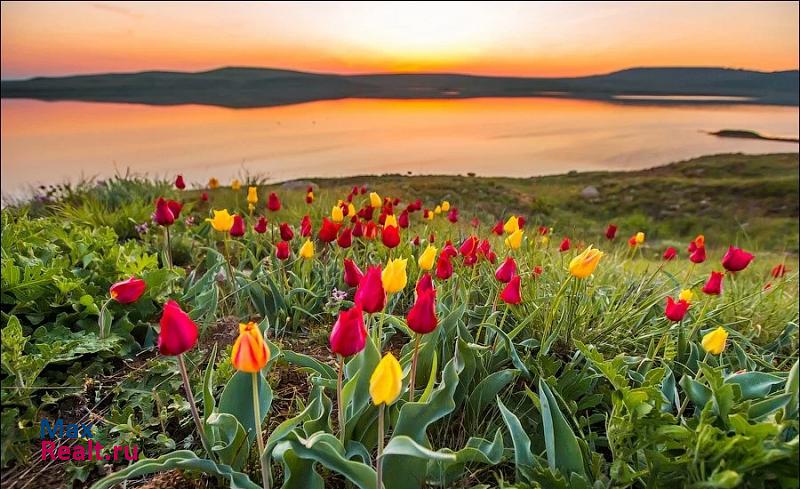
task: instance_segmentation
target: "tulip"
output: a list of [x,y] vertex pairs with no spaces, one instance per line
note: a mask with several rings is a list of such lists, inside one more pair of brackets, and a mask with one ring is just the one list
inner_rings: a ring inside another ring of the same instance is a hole
[[409,215],[408,211],[404,211],[399,215],[398,222],[399,227],[405,229],[409,227]]
[[641,232],[637,232],[634,237],[635,237],[635,241],[637,245],[642,245],[645,241],[645,233]]
[[421,294],[429,290],[434,290],[434,287],[431,275],[425,271],[419,279],[415,288],[417,295]]
[[457,223],[458,221],[458,209],[454,207],[447,213],[447,218],[449,222],[453,223]]
[[345,425],[345,417],[342,390],[344,366],[344,358],[354,355],[362,351],[366,344],[367,333],[363,319],[361,306],[357,304],[349,310],[340,311],[337,320],[333,326],[329,339],[331,351],[339,357],[338,366],[337,395],[340,439],[344,439]]
[[705,351],[713,355],[719,355],[725,350],[728,333],[724,328],[718,326],[718,328],[705,334],[702,339],[702,346]]
[[688,251],[690,253],[694,252],[696,249],[705,247],[705,242],[704,235],[699,235],[689,244]]
[[737,272],[745,269],[754,258],[755,256],[741,249],[730,246],[727,252],[722,259],[722,264],[725,269],[731,272]]
[[450,240],[447,240],[443,249],[442,248],[442,253],[452,258],[452,257],[456,257],[458,254],[458,250],[455,248]]
[[406,269],[407,259],[395,259],[393,260],[389,260],[381,275],[383,289],[389,294],[397,293],[404,289],[407,283],[407,278]]
[[205,191],[200,194],[200,198],[203,202],[207,202],[209,200],[209,196],[207,191],[206,193]]
[[169,208],[172,213],[175,220],[177,220],[179,217],[182,210],[183,205],[179,202],[172,200],[168,200],[167,203],[168,208]]
[[524,217],[522,216],[518,216],[517,218],[517,222],[520,229],[521,228],[525,225],[526,221]]
[[389,226],[382,229],[381,235],[382,243],[388,248],[393,248],[399,245],[400,241],[399,228],[395,226]]
[[347,216],[353,217],[356,215],[356,211],[355,206],[351,203],[350,202],[347,206]]
[[450,210],[450,205],[449,201],[443,201],[441,204],[442,211],[447,212]]
[[460,254],[464,256],[470,256],[476,254],[479,241],[476,236],[469,236],[462,244],[459,249]]
[[344,270],[343,279],[346,285],[350,287],[357,287],[364,275],[363,273],[352,259],[344,258]]
[[519,222],[516,216],[512,215],[505,223],[503,226],[503,229],[506,234],[513,234],[519,230]]
[[254,205],[258,202],[257,187],[251,186],[248,188],[248,192],[246,200],[247,200],[248,204]]
[[391,227],[399,227],[397,221],[396,217],[392,214],[382,216],[384,217],[383,224],[384,228]]
[[313,242],[309,239],[307,239],[300,248],[298,253],[300,257],[307,260],[313,258],[315,251]]
[[682,320],[690,306],[689,302],[682,300],[675,302],[672,297],[667,297],[667,304],[665,310],[665,315],[669,320],[677,322]]
[[718,272],[712,271],[710,277],[704,285],[702,290],[705,294],[712,295],[719,295],[722,290],[722,282],[724,275],[722,272]]
[[508,304],[519,304],[521,301],[521,279],[519,275],[514,275],[505,287],[501,293],[499,297],[503,301]]
[[371,192],[369,195],[370,201],[370,205],[372,208],[376,208],[381,207],[382,203],[382,200],[379,195],[375,192]]
[[234,217],[228,213],[227,208],[222,210],[213,210],[214,219],[206,219],[206,221],[211,223],[212,227],[217,231],[222,232],[228,232],[232,227],[234,223]]
[[696,264],[703,263],[706,258],[705,246],[695,247],[695,248],[691,253],[689,258],[691,262]]
[[432,244],[435,243],[436,239],[436,237],[434,233],[431,233],[428,237],[428,242]]
[[663,259],[666,261],[670,261],[676,258],[677,254],[677,250],[673,247],[668,247],[665,251],[663,255]]
[[416,301],[409,311],[407,317],[407,323],[410,329],[419,334],[426,334],[432,332],[436,327],[438,323],[435,307],[435,291],[432,289],[426,289],[422,292],[417,294]]
[[[375,239],[377,235],[378,231],[378,227],[374,222],[370,221],[366,225],[364,232],[364,238],[371,240]],[[398,238],[399,240],[399,235]]]
[[337,243],[340,248],[344,249],[349,248],[352,244],[352,232],[350,227],[344,227],[342,231],[339,234],[337,238]]
[[164,305],[162,316],[160,320],[160,331],[157,342],[158,349],[162,355],[171,356],[179,355],[193,348],[198,338],[198,329],[196,325],[174,300],[170,300]]
[[367,189],[368,188],[364,185],[363,184],[360,188],[360,194],[363,195],[366,193]]
[[240,190],[241,186],[241,182],[237,179],[233,179],[235,180],[232,180],[231,185],[232,190],[236,191]]
[[280,200],[275,192],[271,192],[268,197],[267,206],[268,209],[273,212],[279,211],[281,208],[281,204]]
[[539,235],[542,236],[547,236],[550,231],[550,229],[546,226],[539,226],[538,231]]
[[569,271],[571,275],[579,279],[582,279],[587,277],[593,273],[604,253],[597,249],[594,249],[591,245],[581,253],[572,259],[569,264]]
[[109,292],[111,299],[121,304],[130,304],[138,300],[145,291],[146,285],[144,280],[133,277],[129,278],[129,279],[115,283],[110,287]]
[[688,303],[690,303],[694,300],[695,296],[691,289],[684,289],[680,292],[679,297],[679,301],[684,301]]
[[331,220],[335,223],[340,223],[343,221],[344,217],[342,209],[338,206],[333,206],[332,210],[331,211]]
[[254,231],[260,234],[264,234],[267,230],[267,220],[264,216],[260,216],[258,221],[256,225],[254,227]]
[[413,238],[412,243],[412,244],[414,247],[418,247],[420,244],[420,239],[419,235],[417,235]]
[[504,229],[504,224],[502,220],[500,222],[499,220],[491,230],[491,232],[499,236],[503,235]]
[[369,314],[375,313],[383,310],[386,300],[386,292],[383,288],[381,266],[369,266],[358,285],[354,298],[354,302],[361,305],[362,309]]
[[318,233],[319,239],[324,242],[329,243],[333,241],[337,238],[338,232],[341,225],[330,221],[327,217],[323,217],[322,227],[320,229]]
[[245,229],[244,222],[241,216],[236,213],[233,217],[233,223],[229,231],[230,236],[235,237],[242,237],[245,233]]
[[210,189],[215,189],[219,187],[219,180],[213,177],[209,179],[208,184],[207,184]]
[[270,358],[270,354],[258,325],[252,321],[246,324],[239,323],[239,335],[235,342],[231,351],[231,364],[239,371],[250,373],[255,373],[260,371],[266,365]]
[[515,261],[513,257],[507,257],[503,263],[497,268],[495,274],[495,278],[499,281],[503,283],[509,283],[516,274],[517,266]]
[[559,249],[560,252],[565,252],[569,250],[571,246],[570,238],[566,237],[565,237],[560,244]]
[[517,228],[517,230],[510,234],[505,240],[505,245],[512,249],[519,249],[521,245],[524,232],[521,229]]
[[290,241],[294,238],[294,233],[291,227],[288,223],[284,222],[279,225],[279,233],[282,241]]
[[475,217],[470,220],[471,227],[478,227],[480,224],[479,218]]
[[307,215],[302,218],[300,226],[300,232],[301,236],[306,237],[310,237],[312,234],[312,225],[310,217]]
[[308,191],[306,194],[305,200],[307,204],[312,204],[314,200],[314,195],[313,191]]
[[609,224],[606,230],[605,235],[608,240],[612,240],[615,239],[618,228],[615,224]]
[[[290,252],[289,247],[287,242],[283,241],[279,241],[276,245],[276,258],[283,261],[289,258]],[[313,245],[312,247],[312,255],[313,253]]]
[[450,256],[443,251],[439,256],[437,260],[436,267],[436,277],[442,280],[446,280],[452,276],[453,272],[453,267],[450,258]]
[[533,274],[536,276],[540,276],[543,272],[543,268],[540,266],[538,265],[533,268]]
[[183,176],[179,174],[176,178],[175,183],[175,187],[180,190],[186,189],[185,188],[185,184]]
[[441,214],[442,210],[440,205],[437,205],[434,210],[434,214]]
[[156,209],[154,215],[154,219],[156,223],[162,226],[169,226],[173,224],[175,220],[175,216],[167,201],[163,197],[159,197],[156,202]]
[[431,245],[428,245],[423,253],[419,256],[418,261],[419,268],[426,271],[431,270],[433,267],[436,257],[437,248]]
[[779,264],[777,265],[771,269],[771,276],[774,278],[780,278],[784,277],[787,271],[787,267],[783,264]]
[[396,401],[400,394],[402,383],[402,368],[392,353],[386,353],[377,365],[370,378],[369,391],[371,397],[374,405],[391,405]]
[[355,237],[362,237],[364,234],[364,227],[361,221],[357,220],[354,224],[352,230],[352,236]]

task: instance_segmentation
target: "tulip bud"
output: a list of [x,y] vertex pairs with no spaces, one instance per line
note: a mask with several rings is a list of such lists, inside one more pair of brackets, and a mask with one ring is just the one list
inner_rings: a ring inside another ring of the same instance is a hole
[[710,277],[704,285],[702,290],[705,294],[712,295],[719,295],[722,290],[722,282],[724,275],[722,272],[718,272],[712,271]]
[[156,208],[154,216],[154,219],[156,223],[162,226],[169,226],[173,224],[175,220],[175,217],[172,211],[169,207],[167,201],[163,197],[159,197],[156,203]]
[[179,174],[176,178],[175,183],[175,185],[177,189],[181,190],[185,189],[185,184],[183,176]]
[[231,183],[231,189],[235,191],[236,191],[240,190],[241,186],[241,182],[237,179],[233,179]]
[[352,233],[350,227],[344,227],[337,237],[337,243],[340,248],[344,249],[349,248],[352,244]]
[[253,204],[254,205],[258,202],[257,187],[249,186],[248,191],[247,197],[246,199],[249,204]]
[[435,299],[435,292],[431,289],[427,289],[420,293],[418,292],[416,300],[409,312],[407,316],[407,323],[410,329],[419,334],[426,334],[431,332],[436,328],[438,321],[436,314]]
[[219,182],[217,178],[212,177],[212,178],[209,179],[208,184],[208,188],[213,189],[211,190],[218,188],[219,186]]
[[498,267],[495,273],[495,276],[497,280],[503,283],[509,283],[516,274],[517,265],[513,257],[507,257],[505,261]]
[[257,324],[253,322],[245,324],[240,323],[239,327],[240,331],[239,335],[234,344],[231,351],[231,364],[239,371],[250,373],[255,373],[260,371],[269,362],[270,354],[262,334]]
[[407,284],[407,278],[406,269],[407,259],[395,259],[389,261],[386,266],[381,275],[383,288],[389,294],[400,292]]
[[275,212],[281,210],[281,203],[276,193],[272,191],[268,197],[267,208],[271,211]]
[[367,333],[363,318],[361,305],[356,304],[352,309],[344,311],[340,311],[329,338],[331,351],[336,354],[345,357],[357,354],[365,348]]
[[[288,242],[283,241],[279,241],[276,245],[276,258],[283,261],[289,258],[290,252]],[[313,249],[312,252],[313,254]]]
[[719,355],[725,350],[728,333],[724,328],[718,326],[718,328],[705,334],[702,339],[702,347],[707,352],[714,355]]
[[160,331],[157,342],[158,349],[162,355],[173,356],[179,355],[193,348],[198,338],[198,329],[196,325],[174,300],[170,300],[164,305],[162,316],[160,322]]
[[256,225],[254,227],[254,231],[260,234],[266,233],[267,229],[267,221],[265,217],[261,216],[260,216],[258,221]]
[[363,273],[352,259],[344,258],[344,272],[343,279],[346,285],[350,287],[357,287],[364,275]]
[[521,279],[519,275],[515,275],[509,282],[498,297],[506,303],[512,305],[521,303]]
[[425,271],[422,275],[418,281],[415,290],[418,295],[430,290],[431,291],[435,290],[434,287],[431,275]]
[[129,304],[138,300],[144,292],[146,287],[144,280],[133,277],[126,280],[118,282],[112,285],[109,290],[110,297],[117,302],[121,304]]
[[569,250],[571,246],[570,238],[566,237],[562,240],[562,241],[559,247],[559,251],[561,252],[565,252]]
[[453,272],[453,267],[449,255],[443,251],[439,256],[437,260],[436,267],[436,277],[442,280],[446,280],[452,276]]
[[369,266],[367,270],[360,282],[354,298],[354,302],[361,305],[364,312],[371,313],[379,312],[384,309],[386,298],[386,293],[383,287],[381,268],[378,266]]
[[589,247],[570,261],[569,268],[570,274],[577,278],[582,279],[587,277],[593,273],[604,253],[599,250],[595,249],[590,245]]
[[614,224],[609,224],[606,231],[605,235],[608,240],[612,240],[615,239],[617,233],[618,227]]
[[499,236],[503,235],[504,229],[504,224],[502,220],[497,222],[495,226],[491,229],[491,232]]
[[382,200],[379,195],[375,192],[371,192],[369,196],[370,200],[370,203],[371,207],[376,208],[381,207],[382,203]]
[[667,304],[665,310],[665,315],[669,320],[677,322],[683,319],[690,306],[689,302],[684,300],[680,300],[676,303],[671,297],[667,297]]
[[418,265],[420,269],[427,271],[432,269],[436,258],[437,248],[431,245],[428,245],[423,253],[419,256],[418,261]]
[[727,252],[722,259],[722,264],[725,269],[731,272],[737,272],[745,269],[754,258],[755,256],[741,249],[730,246]]
[[235,237],[242,237],[245,233],[245,229],[244,222],[241,216],[237,215],[233,215],[233,223],[229,231],[230,236]]
[[298,252],[299,256],[305,259],[309,259],[313,258],[315,252],[313,243],[311,240],[307,239],[303,244]]
[[402,386],[402,368],[392,353],[386,353],[377,365],[370,378],[369,391],[374,405],[378,406],[381,404],[390,405],[396,401],[400,394]]
[[677,250],[673,247],[668,247],[665,251],[663,255],[663,259],[666,261],[670,261],[676,258],[677,254]]

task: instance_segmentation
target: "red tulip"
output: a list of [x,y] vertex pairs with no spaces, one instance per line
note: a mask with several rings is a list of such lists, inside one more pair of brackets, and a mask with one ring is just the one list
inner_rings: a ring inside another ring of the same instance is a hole
[[366,313],[375,313],[384,309],[386,298],[386,294],[383,288],[380,266],[369,266],[359,284],[353,301],[361,306]]
[[230,236],[235,237],[242,237],[245,233],[245,226],[242,217],[238,215],[233,215],[233,224],[229,232]]
[[185,189],[185,184],[184,179],[182,175],[177,175],[177,177],[175,181],[175,184],[176,188],[181,190]]
[[704,235],[698,235],[695,239],[691,241],[688,247],[688,252],[691,253],[695,251],[696,249],[700,248],[704,248],[705,244],[705,240]]
[[468,267],[471,267],[477,262],[478,258],[477,254],[471,254],[473,255],[468,255],[463,257],[463,264]]
[[788,271],[785,265],[783,264],[779,264],[772,268],[771,272],[771,276],[775,278],[780,278],[784,277],[787,271]]
[[517,219],[518,227],[521,228],[523,227],[526,222],[525,218],[522,216],[518,216]]
[[352,229],[352,236],[355,237],[362,237],[364,233],[364,227],[362,223],[362,222],[357,220],[354,225]]
[[416,301],[407,314],[407,323],[410,329],[419,334],[426,334],[432,332],[436,327],[438,323],[438,319],[436,315],[435,298],[435,291],[431,289],[427,289],[417,295]]
[[357,213],[359,217],[366,221],[371,221],[373,218],[374,212],[374,208],[369,205],[367,205],[367,206],[363,208]]
[[448,255],[450,257],[456,257],[458,254],[458,249],[457,251],[450,240],[448,240],[442,250],[442,254]]
[[491,230],[491,232],[501,237],[504,233],[504,222],[501,220],[496,223],[496,224]]
[[541,266],[538,265],[533,268],[533,272],[535,276],[540,276],[543,272],[543,270]]
[[690,304],[686,300],[682,300],[675,302],[672,297],[667,297],[667,304],[665,310],[665,314],[668,319],[676,322],[681,321],[684,317],[689,308]]
[[363,350],[365,346],[367,333],[363,318],[361,305],[357,304],[349,310],[339,312],[339,316],[333,327],[329,338],[331,351],[336,354],[346,357],[356,354]]
[[677,250],[673,247],[668,247],[665,251],[663,255],[663,259],[667,261],[670,261],[676,258],[677,254]]
[[110,287],[109,292],[112,299],[121,304],[129,304],[138,300],[144,292],[146,287],[144,280],[132,277],[129,279],[115,283]]
[[490,251],[486,254],[486,258],[491,264],[495,264],[497,259],[497,256],[494,251]]
[[339,234],[337,238],[337,243],[339,247],[344,249],[349,248],[352,244],[352,232],[350,227],[345,226]]
[[428,238],[428,243],[431,244],[435,243],[436,238],[434,233],[431,233]]
[[429,209],[424,209],[423,214],[423,218],[425,219],[429,219],[431,212]]
[[284,260],[288,259],[290,254],[290,250],[287,242],[283,241],[279,241],[276,245],[276,257],[280,260]]
[[312,234],[312,225],[310,217],[306,215],[301,219],[300,229],[301,229],[300,233],[302,237],[310,237]]
[[273,212],[281,210],[281,203],[276,193],[275,192],[271,192],[268,197],[267,206],[268,209]]
[[266,233],[267,229],[267,220],[264,216],[260,216],[258,221],[256,225],[254,227],[254,231],[260,234]]
[[388,248],[393,248],[397,246],[400,242],[400,238],[399,231],[398,227],[392,226],[384,227],[381,234],[383,244]]
[[569,250],[571,246],[570,239],[566,236],[562,241],[559,247],[559,251],[561,252],[565,252]]
[[398,223],[399,227],[405,229],[409,227],[409,215],[408,211],[404,211],[402,212],[401,212],[398,218]]
[[364,231],[364,238],[369,240],[373,240],[377,237],[378,229],[377,225],[373,221],[369,221],[366,225]]
[[503,263],[496,269],[495,276],[497,280],[503,283],[509,283],[515,275],[517,267],[515,260],[511,257],[507,257]]
[[439,256],[437,260],[436,267],[436,276],[438,279],[445,280],[451,277],[453,273],[453,267],[450,259],[450,255],[447,254],[443,251]]
[[176,201],[172,200],[168,200],[167,205],[172,213],[175,220],[179,218],[183,205],[180,203]]
[[312,204],[314,199],[313,192],[310,191],[306,193],[305,202],[308,204]]
[[633,235],[628,241],[628,245],[631,247],[636,247],[637,245],[636,235]]
[[209,197],[207,192],[202,192],[200,196],[200,199],[205,202],[209,200]]
[[479,241],[476,236],[468,236],[459,248],[459,252],[465,257],[472,256],[476,254]]
[[360,269],[352,259],[344,258],[344,270],[343,279],[345,283],[348,287],[357,287],[364,275]]
[[431,275],[425,271],[418,281],[416,285],[416,291],[418,295],[426,291],[430,290],[434,290],[434,287]]
[[286,241],[290,241],[294,238],[294,233],[292,229],[288,223],[284,222],[280,224],[279,229],[281,240]]
[[694,263],[698,264],[704,262],[706,258],[706,254],[705,247],[701,246],[702,247],[696,247],[691,253],[689,259]]
[[307,186],[306,192],[309,193],[309,192],[313,192],[314,190],[312,185],[308,185],[310,186]]
[[318,233],[319,239],[324,242],[329,243],[333,241],[337,238],[338,231],[341,225],[342,224],[335,223],[331,221],[326,217],[323,218],[322,226]]
[[452,207],[448,213],[447,215],[447,219],[452,223],[457,223],[458,221],[458,210],[456,207]]
[[719,295],[722,290],[722,281],[725,273],[712,271],[709,278],[701,290],[708,295]]
[[613,224],[609,224],[605,233],[606,239],[611,240],[615,239],[618,228],[617,226]]
[[362,195],[366,193],[367,191],[367,187],[364,185],[362,185],[360,189],[360,194]]
[[173,224],[175,220],[175,217],[167,202],[163,197],[159,197],[156,203],[156,209],[154,215],[154,219],[156,223],[162,226],[169,226]]
[[747,252],[742,249],[730,246],[729,249],[722,260],[722,264],[725,269],[732,272],[737,272],[745,269],[754,258],[752,254]]
[[521,301],[521,279],[519,275],[514,275],[503,290],[499,296],[501,300],[508,304],[519,304]]
[[480,224],[479,218],[475,217],[471,219],[470,223],[472,227],[478,227]]
[[416,247],[420,245],[420,238],[417,234],[412,241],[412,244]]
[[546,226],[539,226],[538,231],[540,236],[546,236],[549,232],[549,228]]
[[487,239],[483,239],[480,243],[477,248],[477,252],[482,255],[488,257],[489,253],[491,253],[491,246],[488,240]]
[[162,355],[173,356],[179,355],[193,348],[198,338],[198,329],[196,325],[174,300],[170,300],[163,306],[163,313],[160,322],[160,331],[157,342],[158,349]]

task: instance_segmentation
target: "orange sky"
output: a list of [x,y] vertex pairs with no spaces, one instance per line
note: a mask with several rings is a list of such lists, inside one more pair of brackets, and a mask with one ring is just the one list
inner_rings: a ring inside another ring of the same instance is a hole
[[603,2],[593,3],[314,3],[188,3],[86,2],[74,3],[2,2],[2,78],[81,73],[117,72],[162,69],[195,71],[229,65],[291,68],[312,71],[347,73],[410,71],[441,71],[492,74],[564,76],[600,73],[633,66],[720,66],[767,70],[797,69],[798,65],[798,2],[660,3]]

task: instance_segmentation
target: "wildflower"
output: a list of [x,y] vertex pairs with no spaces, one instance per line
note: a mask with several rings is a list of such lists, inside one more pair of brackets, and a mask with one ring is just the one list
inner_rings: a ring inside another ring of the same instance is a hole
[[701,290],[706,294],[711,295],[719,295],[722,290],[722,282],[724,275],[722,272],[718,272],[712,271],[709,278]]
[[442,210],[440,205],[437,205],[434,210],[434,214],[441,214]]
[[255,205],[258,201],[257,187],[251,186],[248,189],[247,199],[246,197],[246,199],[249,204]]
[[164,305],[162,316],[160,320],[160,331],[157,342],[158,349],[162,355],[173,356],[179,355],[194,347],[198,337],[198,329],[196,325],[174,300],[170,300]]
[[423,253],[419,256],[418,261],[419,268],[426,271],[431,270],[433,267],[436,257],[437,248],[431,245],[428,245]]
[[407,278],[406,269],[407,259],[395,259],[389,261],[383,271],[381,276],[383,288],[388,294],[396,293],[402,290],[407,285]]
[[260,234],[262,234],[266,232],[267,228],[267,220],[264,216],[260,216],[258,221],[256,225],[254,227],[254,231]]
[[448,212],[450,209],[450,205],[449,201],[443,201],[441,204],[442,211],[444,212]]
[[492,227],[491,232],[499,236],[503,235],[504,229],[503,231],[504,225],[502,220],[496,223],[494,227]]
[[144,292],[146,287],[145,281],[131,276],[129,279],[115,283],[109,288],[110,298],[121,304],[130,304],[138,300]]
[[503,229],[506,234],[513,234],[519,230],[519,224],[518,220],[516,216],[512,215],[508,219],[503,226]]
[[175,220],[175,217],[167,202],[163,197],[159,197],[156,203],[156,209],[154,215],[154,221],[158,224],[162,226],[169,226],[173,224]]
[[665,310],[665,314],[668,319],[675,322],[680,321],[683,319],[690,305],[688,301],[682,300],[675,302],[672,297],[667,297],[667,304]]
[[706,255],[705,246],[700,246],[702,247],[697,247],[691,252],[690,257],[690,261],[696,264],[703,263],[706,259]]
[[691,303],[695,298],[695,296],[691,289],[684,289],[680,292],[679,296],[679,300],[684,301],[688,302],[686,303]]
[[436,267],[436,276],[438,279],[445,280],[451,277],[453,273],[453,267],[451,262],[450,255],[446,254],[443,250],[440,254],[437,260]]
[[725,269],[732,272],[737,272],[745,269],[754,258],[755,256],[741,249],[730,246],[727,252],[722,259],[722,264]]
[[581,253],[572,259],[569,264],[569,271],[571,275],[577,278],[582,279],[587,277],[593,273],[604,253],[597,249],[594,249],[591,245]]
[[571,246],[570,238],[566,237],[562,240],[562,241],[559,247],[559,251],[561,252],[565,252],[569,250]]
[[442,249],[442,253],[447,255],[452,258],[457,256],[458,252],[449,239],[445,244],[444,248]]
[[279,233],[282,241],[290,241],[294,238],[294,233],[291,227],[288,223],[284,222],[279,225]]
[[239,335],[234,344],[231,351],[231,364],[239,371],[250,373],[257,373],[269,362],[270,354],[262,334],[257,324],[253,322],[249,322],[246,324],[240,323],[239,328]]
[[676,258],[677,254],[677,250],[673,247],[668,247],[665,251],[663,255],[663,259],[666,261],[670,261]]
[[388,248],[393,248],[397,246],[400,242],[400,238],[399,231],[398,227],[394,226],[383,227],[381,234],[382,243]]
[[344,272],[343,279],[346,285],[350,287],[357,287],[364,275],[355,262],[352,259],[346,258],[344,260]]
[[245,229],[244,222],[241,216],[236,213],[233,217],[233,223],[229,231],[230,236],[235,237],[242,237],[245,233]]
[[228,209],[224,209],[220,210],[213,210],[213,218],[209,219],[206,219],[206,221],[211,223],[212,227],[217,231],[222,232],[228,232],[232,227],[234,223],[234,217],[228,213]]
[[476,253],[479,242],[478,238],[473,235],[465,239],[459,249],[460,254],[464,256],[471,256]]
[[519,275],[514,275],[500,294],[499,298],[506,303],[512,305],[521,303],[521,279]]
[[392,353],[386,353],[377,365],[370,378],[369,391],[373,404],[377,406],[381,404],[390,405],[396,401],[400,394],[402,383],[402,368]]
[[359,304],[355,304],[351,309],[339,312],[338,318],[334,324],[329,339],[330,347],[332,352],[343,357],[348,357],[356,354],[362,351],[365,346],[367,333],[363,318],[362,309]]
[[702,347],[707,352],[714,355],[719,355],[725,350],[728,333],[724,328],[718,326],[718,328],[705,334],[702,339]]
[[175,183],[175,187],[180,190],[186,189],[185,188],[185,184],[183,176],[179,174],[176,178]]
[[281,208],[281,204],[280,200],[275,192],[271,192],[268,197],[267,207],[270,211],[275,212],[279,211]]
[[303,237],[310,237],[312,234],[312,225],[310,217],[306,215],[301,219],[300,230],[300,235]]
[[613,224],[609,224],[606,230],[605,235],[608,240],[612,240],[615,239],[617,233],[618,227],[617,225]]
[[409,213],[406,209],[404,211],[400,213],[398,220],[398,226],[401,228],[405,229],[409,227]]
[[430,290],[434,290],[432,278],[429,273],[425,272],[419,279],[415,288],[417,294],[420,294],[426,291]]
[[505,245],[512,249],[519,249],[521,245],[523,236],[523,231],[518,228],[514,232],[509,235],[505,240]]
[[329,243],[335,240],[337,236],[341,224],[338,224],[331,221],[326,217],[323,217],[322,227],[318,233],[319,239],[324,242]]
[[503,283],[509,283],[516,274],[517,265],[513,257],[507,257],[505,261],[498,267],[495,273],[495,278],[499,281]]
[[380,266],[369,266],[366,272],[359,283],[354,299],[355,303],[360,304],[364,311],[371,314],[380,311],[384,308],[386,299],[386,293],[383,287],[381,268]]

